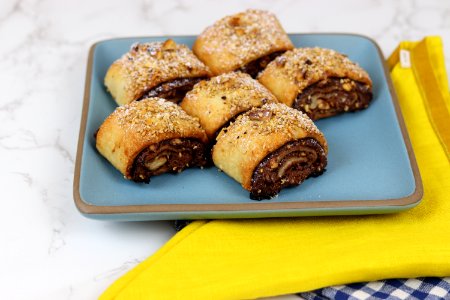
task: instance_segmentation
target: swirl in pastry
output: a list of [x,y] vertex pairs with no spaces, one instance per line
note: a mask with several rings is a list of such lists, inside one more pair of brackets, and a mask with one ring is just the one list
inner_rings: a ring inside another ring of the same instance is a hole
[[186,114],[180,107],[173,103],[160,98],[148,98],[143,100],[134,102],[117,108],[101,125],[96,136],[96,146],[99,152],[123,174],[125,178],[138,182],[150,182],[150,177],[168,172],[177,173],[188,167],[203,166],[207,164],[207,138],[197,119]]
[[366,71],[345,56],[333,50],[320,48],[299,48],[287,52],[273,60],[259,76],[258,80],[270,90],[279,100],[287,105],[303,111],[314,120],[335,115],[339,113],[367,108],[372,98],[372,82]]
[[259,200],[271,198],[278,194],[282,188],[299,184],[310,176],[320,175],[325,169],[327,162],[326,156],[328,150],[325,138],[308,116],[297,110],[290,108],[283,104],[271,103],[258,108],[254,108],[238,117],[229,127],[222,129],[217,138],[217,142],[213,148],[212,157],[216,166],[241,184],[246,190],[250,191],[250,198]]

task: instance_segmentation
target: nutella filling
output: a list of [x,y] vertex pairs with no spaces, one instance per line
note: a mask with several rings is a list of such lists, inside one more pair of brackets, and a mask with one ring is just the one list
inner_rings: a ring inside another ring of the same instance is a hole
[[207,163],[207,159],[205,153],[205,145],[199,141],[192,139],[178,139],[178,138],[160,142],[160,143],[152,145],[141,151],[136,157],[129,173],[132,180],[136,182],[150,183],[150,177],[164,173],[178,173],[186,168],[196,166],[205,166]]
[[181,101],[184,97],[186,93],[192,89],[194,85],[202,80],[207,79],[204,77],[199,77],[197,78],[179,78],[172,81],[166,82],[159,85],[155,87],[144,93],[144,94],[139,100],[146,98],[153,97],[159,97],[177,103]]
[[313,120],[332,116],[342,112],[355,111],[367,108],[372,98],[371,88],[369,85],[346,78],[329,78],[318,82],[306,88],[302,93],[298,95],[294,102],[293,107],[305,113]]
[[294,186],[298,185],[311,176],[319,176],[324,172],[327,164],[327,159],[324,150],[315,138],[304,138],[296,141],[289,142],[264,158],[255,169],[252,176],[250,198],[256,200],[270,199],[278,194],[283,187]]
[[280,55],[284,53],[284,51],[278,51],[264,56],[250,62],[237,70],[248,74],[253,78],[256,78],[259,73],[264,70],[269,63],[273,60]]

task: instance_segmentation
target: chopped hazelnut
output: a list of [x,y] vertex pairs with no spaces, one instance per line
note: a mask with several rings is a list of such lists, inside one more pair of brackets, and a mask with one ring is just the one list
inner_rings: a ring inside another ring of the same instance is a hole
[[176,43],[171,39],[166,40],[163,44],[162,47],[163,50],[172,50],[176,48]]
[[256,110],[250,112],[249,115],[250,120],[256,121],[260,121],[267,120],[272,116],[272,112],[268,110]]
[[277,168],[278,167],[278,163],[274,160],[273,159],[270,163],[270,168],[273,169]]
[[342,86],[343,89],[348,92],[352,90],[352,87],[350,83],[344,83]]
[[320,99],[318,101],[318,108],[321,109],[329,109],[330,107],[329,103]]

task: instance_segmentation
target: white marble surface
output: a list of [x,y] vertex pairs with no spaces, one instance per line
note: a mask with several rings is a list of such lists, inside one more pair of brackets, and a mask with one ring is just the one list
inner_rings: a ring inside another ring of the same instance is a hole
[[90,45],[98,40],[121,36],[196,34],[219,17],[248,8],[268,9],[276,13],[288,32],[350,32],[364,34],[376,39],[387,56],[398,42],[405,39],[417,40],[427,35],[441,35],[444,41],[447,66],[450,66],[450,0],[394,1],[381,0],[309,1],[187,1],[133,1],[105,0],[99,1],[15,0],[1,0],[0,5],[0,167],[1,198],[3,215],[0,219],[0,271],[2,299],[94,299],[119,276],[153,253],[175,233],[169,222],[117,223],[94,221],[82,217],[75,208],[72,197],[72,186],[88,49]]

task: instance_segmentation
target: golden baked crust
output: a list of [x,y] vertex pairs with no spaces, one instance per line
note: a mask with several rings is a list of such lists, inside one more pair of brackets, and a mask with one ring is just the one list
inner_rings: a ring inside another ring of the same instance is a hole
[[277,104],[273,103],[264,105],[259,108],[255,108],[238,117],[228,128],[222,130],[217,138],[217,142],[213,148],[212,157],[215,165],[237,181],[240,182],[245,189],[250,191],[253,172],[258,165],[266,156],[279,148],[288,142],[307,137],[311,137],[317,140],[327,154],[328,148],[325,138],[312,121],[303,113],[297,110],[290,108],[283,104]]
[[173,40],[169,39],[164,42],[157,42],[137,44],[133,45],[129,51],[111,65],[106,74],[104,83],[117,103],[121,105],[129,103],[142,97],[145,92],[163,83],[180,78],[185,78],[208,77],[211,75],[208,67],[201,62],[186,45],[176,44]]
[[217,75],[235,70],[252,61],[275,52],[289,50],[294,47],[288,36],[280,24],[275,15],[269,12],[261,10],[247,10],[247,11],[223,18],[207,28],[198,37],[193,46],[193,51],[205,64],[209,66],[212,72]]
[[190,138],[197,139],[204,143],[207,143],[207,137],[197,118],[190,116],[177,105],[161,98],[149,98],[139,101],[135,101],[131,103],[117,108],[104,122],[99,129],[96,138],[96,146],[99,152],[117,168],[126,178],[130,179],[130,170],[133,164],[135,157],[144,149],[153,144],[166,140],[177,138]]
[[188,114],[199,118],[201,124],[210,139],[214,138],[218,130],[239,114],[252,108],[261,106],[266,103],[271,103],[278,102],[276,98],[262,85],[248,74],[239,72],[226,73],[198,83],[191,91],[187,93],[180,105]]
[[295,99],[305,88],[317,82],[329,78],[327,77],[347,78],[373,86],[372,82],[367,72],[344,55],[330,49],[318,48],[298,48],[287,52],[279,56],[266,67],[264,71],[259,74],[258,80],[265,86],[282,102],[291,107]]

